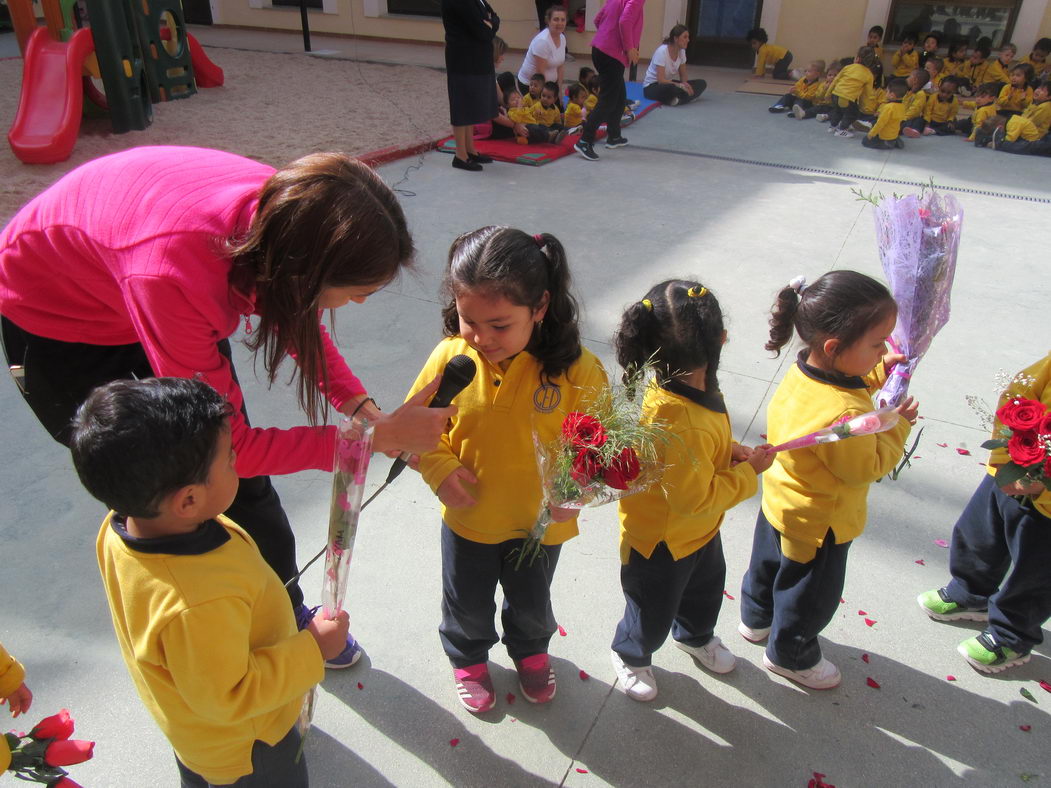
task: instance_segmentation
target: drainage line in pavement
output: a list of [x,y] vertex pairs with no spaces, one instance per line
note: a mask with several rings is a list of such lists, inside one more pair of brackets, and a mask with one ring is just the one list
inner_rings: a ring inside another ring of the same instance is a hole
[[[931,183],[924,183],[900,179],[894,179],[790,164],[771,162],[705,153],[636,145],[632,145],[634,149],[696,157],[734,163],[753,165],[851,179],[857,179],[890,184],[919,187],[929,187]],[[1051,198],[1024,195],[952,185],[936,184],[937,189],[993,197],[1040,203],[1051,204]]]

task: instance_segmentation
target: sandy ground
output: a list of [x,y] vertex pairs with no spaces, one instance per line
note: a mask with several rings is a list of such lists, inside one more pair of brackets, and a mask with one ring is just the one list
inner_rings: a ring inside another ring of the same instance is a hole
[[[76,166],[97,157],[136,146],[178,144],[226,149],[278,166],[310,151],[341,150],[354,154],[435,138],[449,132],[445,74],[433,69],[408,66],[390,66],[326,59],[300,54],[276,54],[209,47],[208,54],[226,71],[225,87],[203,90],[188,99],[154,105],[154,123],[148,129],[114,136],[106,119],[86,119],[71,159],[55,165],[23,165],[4,144],[0,153],[0,225],[6,223],[22,204]],[[17,111],[22,71],[21,59],[0,59],[0,128],[9,129]]]

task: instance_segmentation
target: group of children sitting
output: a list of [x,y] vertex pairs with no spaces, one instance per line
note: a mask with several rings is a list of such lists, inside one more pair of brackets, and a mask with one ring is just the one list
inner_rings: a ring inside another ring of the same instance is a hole
[[[901,137],[946,136],[960,134],[977,146],[1013,153],[1051,156],[1051,84],[1047,81],[1051,73],[1051,38],[1040,38],[1029,55],[1017,61],[1017,46],[1006,42],[992,60],[989,46],[981,42],[970,51],[967,41],[952,41],[944,58],[938,55],[940,40],[938,33],[927,33],[919,51],[914,36],[904,35],[900,49],[893,54],[891,76],[884,78],[882,55],[883,28],[875,25],[855,57],[832,62],[826,69],[825,61],[813,61],[791,89],[768,109],[773,113],[790,112],[789,117],[829,122],[829,132],[839,137],[854,137],[852,129],[866,133],[861,144],[874,149],[904,148]],[[961,110],[971,110],[971,116],[961,116]]]

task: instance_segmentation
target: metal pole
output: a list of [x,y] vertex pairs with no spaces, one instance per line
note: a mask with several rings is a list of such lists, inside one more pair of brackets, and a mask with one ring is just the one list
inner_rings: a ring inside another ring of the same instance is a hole
[[304,47],[304,51],[309,52],[311,51],[309,24],[307,11],[306,0],[300,0],[299,4],[301,15],[301,23],[303,35]]

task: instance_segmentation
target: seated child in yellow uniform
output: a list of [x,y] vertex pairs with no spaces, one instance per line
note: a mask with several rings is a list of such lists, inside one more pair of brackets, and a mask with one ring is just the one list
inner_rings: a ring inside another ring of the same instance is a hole
[[899,79],[892,79],[886,88],[887,101],[880,107],[878,117],[867,135],[862,140],[863,146],[876,149],[904,148],[903,142],[900,138],[900,132],[905,113],[905,108],[902,103],[902,99],[909,91],[906,81]]
[[1049,98],[1051,94],[1051,84],[1047,81],[1041,81],[1034,90],[1032,103],[1023,111],[1023,116],[1033,122],[1042,137],[1046,136],[1051,126],[1051,102]]
[[[1023,115],[1009,118],[1005,126],[994,129],[991,134],[991,145],[995,150],[1019,154],[1051,156],[1051,134],[1048,134],[1047,125],[1051,111],[1051,103],[1048,99],[1051,88],[1046,80],[1036,89],[1034,101]],[[1002,116],[995,116],[1003,120]]]
[[914,34],[905,34],[898,49],[892,56],[892,76],[906,78],[919,67],[919,54],[916,50],[916,38]]
[[799,114],[793,106],[793,115],[799,119],[817,118],[819,122],[827,122],[833,109],[831,88],[842,66],[838,60],[833,60],[829,65],[814,97],[812,106]]
[[581,125],[586,115],[585,105],[588,94],[587,88],[583,85],[579,83],[575,83],[568,88],[568,101],[564,115],[564,124],[566,128],[572,130]]
[[543,74],[538,73],[532,75],[528,87],[528,92],[522,94],[521,106],[530,110],[535,105],[540,103],[541,92],[545,83],[545,79]]
[[927,124],[924,116],[927,102],[931,100],[928,94],[923,88],[928,78],[927,70],[916,68],[906,80],[908,91],[902,99],[904,111],[902,135],[909,138],[919,138]]
[[959,111],[959,102],[955,95],[955,81],[951,78],[946,78],[940,84],[938,94],[928,99],[924,114],[926,125],[923,131],[923,135],[949,136],[956,133],[955,121]]
[[1011,43],[1005,43],[1001,48],[996,59],[989,61],[989,67],[985,76],[986,81],[1000,82],[1002,87],[1010,83],[1010,72],[1011,64],[1017,55],[1017,47]]
[[965,141],[973,142],[977,131],[988,118],[996,114],[997,109],[996,102],[999,92],[999,84],[994,82],[988,82],[978,87],[974,100],[962,102],[961,107],[973,110],[972,116],[968,118],[960,118],[957,122],[957,131],[965,136]]
[[876,68],[873,69],[875,78],[874,84],[878,87],[883,88],[885,83],[883,60],[884,50],[882,44],[885,32],[883,27],[879,25],[875,25],[869,29],[867,36],[865,45],[873,49],[876,60]]
[[767,32],[762,28],[753,28],[745,36],[751,47],[756,53],[756,61],[754,75],[758,77],[764,77],[768,68],[772,68],[772,78],[777,79],[789,79],[789,66],[792,60],[792,54],[787,48],[769,43]]
[[959,76],[967,81],[958,87],[958,92],[962,95],[968,96],[973,95],[977,88],[989,81],[987,75],[990,66],[989,59],[991,50],[986,44],[980,44],[975,47],[968,58],[959,69]]
[[955,41],[949,45],[947,55],[943,61],[942,68],[939,75],[941,81],[950,76],[956,81],[957,91],[962,84],[969,86],[969,80],[963,73],[967,65],[967,53],[968,45],[966,41]]
[[769,113],[777,113],[792,110],[799,104],[802,113],[811,106],[821,86],[825,67],[824,61],[814,61],[809,65],[802,78],[797,81],[791,90],[779,99],[775,104],[768,108]]
[[926,63],[923,67],[927,73],[928,77],[923,89],[930,94],[937,94],[941,79],[941,72],[944,62],[942,58],[934,56],[927,59]]
[[859,103],[860,116],[858,121],[853,124],[853,128],[860,131],[868,132],[871,128],[877,117],[879,109],[886,101],[886,90],[880,87],[877,87],[861,99]]
[[590,113],[597,104],[601,85],[599,76],[596,74],[592,74],[587,83],[585,83],[588,89],[589,93],[585,103],[585,110]]
[[1020,114],[1028,107],[1033,98],[1033,89],[1028,84],[1032,75],[1032,67],[1028,65],[1019,65],[1012,68],[1009,75],[1010,83],[1001,90],[997,103],[998,107],[998,113],[1005,116]]
[[117,380],[94,390],[76,414],[71,445],[73,462],[85,488],[111,509],[97,537],[97,558],[118,641],[127,668],[143,702],[174,748],[182,785],[268,784],[288,788],[305,788],[309,781],[297,723],[306,693],[324,677],[324,662],[344,650],[349,623],[345,611],[331,621],[317,616],[301,631],[280,578],[265,562],[253,538],[224,515],[239,488],[226,399],[202,381],[184,378]]
[[1030,119],[1020,115],[1005,117],[999,113],[989,117],[978,129],[975,135],[975,147],[990,147],[996,149],[1003,149],[1004,144],[1018,141],[1035,142],[1041,140],[1039,129]]
[[921,49],[919,53],[919,68],[925,68],[928,61],[932,58],[937,57],[937,53],[940,46],[940,34],[935,32],[929,32],[924,35]]
[[833,110],[830,114],[830,131],[841,137],[852,137],[854,133],[849,130],[861,113],[860,103],[870,100],[870,96],[874,91],[874,76],[873,69],[876,62],[873,50],[869,47],[860,47],[854,63],[842,69],[831,87],[833,98]]
[[[529,122],[516,120],[525,116],[517,112],[511,114],[513,110],[509,110],[508,115],[517,122],[523,122],[527,131],[526,142],[531,144],[558,143],[562,141],[566,135],[565,127],[562,122],[562,113],[557,103],[559,90],[556,82],[547,82],[542,89],[539,102],[524,111],[529,113]],[[519,136],[518,143],[523,143]]]
[[1044,38],[1038,39],[1030,54],[1022,58],[1018,63],[1032,66],[1034,73],[1032,86],[1035,88],[1037,84],[1051,76],[1051,62],[1048,61],[1048,57],[1051,52],[1051,38]]

